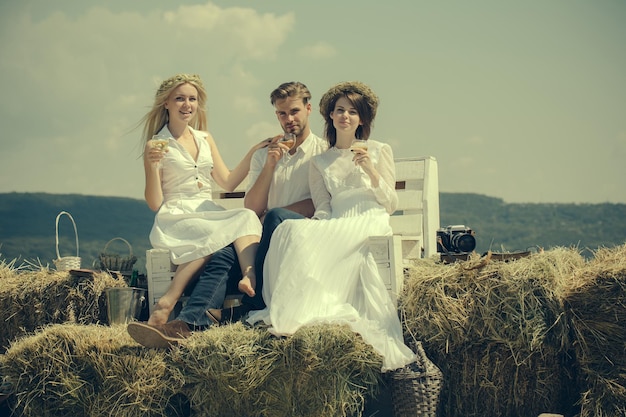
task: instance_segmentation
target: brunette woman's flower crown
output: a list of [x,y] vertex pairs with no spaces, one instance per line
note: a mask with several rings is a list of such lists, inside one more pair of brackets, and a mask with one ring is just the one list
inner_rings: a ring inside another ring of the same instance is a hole
[[329,107],[334,104],[338,95],[344,95],[347,93],[353,92],[362,95],[372,110],[372,115],[375,116],[379,101],[377,96],[370,87],[363,83],[358,81],[352,81],[348,82],[343,82],[334,86],[325,93],[320,100],[319,109],[322,116],[327,119],[333,109]]

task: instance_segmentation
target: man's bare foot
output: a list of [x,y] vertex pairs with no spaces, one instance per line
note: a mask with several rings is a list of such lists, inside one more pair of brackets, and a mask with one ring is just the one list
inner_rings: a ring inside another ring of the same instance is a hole
[[155,304],[154,309],[148,320],[148,324],[152,326],[158,325],[162,325],[166,324],[168,320],[172,310],[173,309],[166,306],[162,305],[160,301]]
[[254,276],[246,275],[248,276],[244,276],[239,282],[238,285],[238,289],[242,292],[246,294],[251,297],[254,297],[256,293],[255,292],[256,279]]

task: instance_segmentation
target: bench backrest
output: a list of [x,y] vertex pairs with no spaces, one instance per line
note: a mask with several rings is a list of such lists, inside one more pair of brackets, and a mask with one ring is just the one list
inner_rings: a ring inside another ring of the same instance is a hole
[[[433,157],[399,158],[395,158],[396,178],[396,188],[399,199],[398,209],[393,214],[390,221],[394,235],[415,236],[420,236],[423,243],[422,257],[429,257],[437,253],[436,242],[436,231],[439,227],[439,197],[437,160]],[[246,180],[233,192],[226,192],[215,184],[213,184],[213,199],[219,204],[228,209],[243,207],[243,199],[245,195]]]

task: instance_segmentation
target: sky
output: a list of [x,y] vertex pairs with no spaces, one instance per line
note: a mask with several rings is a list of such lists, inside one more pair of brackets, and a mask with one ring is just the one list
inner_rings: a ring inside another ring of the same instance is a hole
[[440,192],[474,193],[502,199],[508,203],[626,203],[626,0],[539,0],[519,1],[485,0],[401,1],[366,2],[362,0],[327,1],[246,0],[178,1],[146,0],[1,0],[0,7],[0,124],[0,192],[38,192],[143,198],[144,180],[138,123],[150,106],[160,81],[177,73],[198,73],[202,78],[208,93],[209,128],[228,167],[234,167],[254,143],[281,132],[268,96],[281,82],[298,80],[306,84],[313,93],[311,127],[320,137],[324,131],[318,104],[323,93],[340,81],[359,80],[371,86],[381,101],[371,138],[391,144],[395,157],[433,156],[438,160]]

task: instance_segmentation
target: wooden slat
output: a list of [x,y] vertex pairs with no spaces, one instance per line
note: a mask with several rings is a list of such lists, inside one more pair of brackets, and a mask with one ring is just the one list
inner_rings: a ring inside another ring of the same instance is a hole
[[[433,241],[436,230],[439,226],[439,214],[437,166],[436,158],[428,157],[420,157],[416,158],[399,158],[395,159],[396,182],[395,187],[398,193],[399,203],[395,214],[390,221],[395,234],[410,235],[423,235],[424,245],[426,252],[433,253],[437,244]],[[227,192],[214,185],[213,195],[215,202],[227,209],[243,207],[247,179],[233,192]],[[428,215],[423,214],[426,210]]]
[[394,234],[405,235],[421,235],[422,231],[422,214],[409,214],[405,213],[400,216],[390,216],[390,223]]
[[404,190],[397,192],[399,202],[397,210],[422,210],[423,206],[422,199],[422,190]]
[[396,176],[396,180],[417,179],[423,179],[425,174],[425,164],[423,160],[410,160],[396,160],[395,164]]
[[236,191],[232,192],[223,192],[219,194],[219,199],[229,199],[244,198],[245,196],[245,191]]

